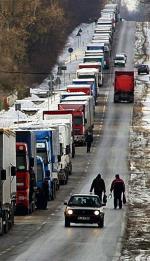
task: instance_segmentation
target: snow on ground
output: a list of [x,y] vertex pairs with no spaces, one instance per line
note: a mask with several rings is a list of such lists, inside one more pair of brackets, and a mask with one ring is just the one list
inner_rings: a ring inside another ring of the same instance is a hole
[[[129,187],[128,209],[127,220],[126,232],[123,239],[123,247],[121,257],[118,259],[121,261],[150,261],[150,140],[149,136],[150,132],[150,118],[149,114],[150,110],[150,75],[137,75],[136,78],[135,101],[133,111],[133,116],[130,133],[129,144],[129,164],[131,172],[130,176]],[[150,24],[146,23],[138,23],[137,27],[135,49],[135,64],[144,63],[150,65]],[[146,49],[146,56],[144,53]]]

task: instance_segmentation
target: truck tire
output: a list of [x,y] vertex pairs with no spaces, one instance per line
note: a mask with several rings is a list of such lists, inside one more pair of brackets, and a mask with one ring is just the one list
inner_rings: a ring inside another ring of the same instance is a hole
[[52,190],[51,200],[54,200],[56,197],[56,188],[55,183],[53,183]]
[[1,237],[4,233],[3,219],[4,218],[0,217],[0,235]]
[[5,222],[4,229],[4,233],[8,233],[9,228],[8,217],[8,213],[6,211],[5,218]]

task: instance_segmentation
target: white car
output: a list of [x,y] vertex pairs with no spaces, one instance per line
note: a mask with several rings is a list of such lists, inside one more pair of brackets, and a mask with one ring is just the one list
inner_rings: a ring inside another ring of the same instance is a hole
[[127,58],[126,54],[120,53],[122,54],[116,54],[114,61],[114,66],[126,67],[125,66]]

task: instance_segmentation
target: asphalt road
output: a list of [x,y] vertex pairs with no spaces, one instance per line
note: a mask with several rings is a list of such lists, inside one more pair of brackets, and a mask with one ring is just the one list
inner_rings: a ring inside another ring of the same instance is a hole
[[[60,190],[57,194],[57,199],[53,202],[49,202],[48,210],[44,211],[36,211],[32,216],[20,217],[16,217],[16,224],[11,232],[1,238],[0,251],[0,260],[32,261],[36,260],[49,261],[53,260],[58,261],[81,261],[85,260],[89,261],[94,260],[111,261],[117,257],[121,241],[125,221],[126,207],[121,210],[113,210],[113,200],[109,200],[105,210],[105,225],[103,229],[99,229],[97,226],[81,225],[74,225],[69,228],[64,228],[64,218],[63,214],[64,208],[63,202],[73,192],[88,192],[91,184],[92,180],[98,172],[102,173],[107,185],[107,194],[109,194],[110,184],[116,173],[119,173],[122,178],[127,182],[128,178],[128,136],[132,113],[132,104],[125,103],[119,104],[113,104],[113,84],[114,72],[112,66],[110,73],[105,76],[105,86],[101,88],[96,111],[94,138],[94,142],[91,154],[86,154],[86,147],[77,148],[77,154],[75,159],[73,159],[73,173],[70,177],[69,182],[66,186],[62,186]],[[116,32],[116,37],[114,42],[115,46],[113,50],[113,56],[118,52],[125,52],[128,57],[126,69],[133,70],[133,59],[134,41],[135,23],[131,22],[123,21],[118,28]]]

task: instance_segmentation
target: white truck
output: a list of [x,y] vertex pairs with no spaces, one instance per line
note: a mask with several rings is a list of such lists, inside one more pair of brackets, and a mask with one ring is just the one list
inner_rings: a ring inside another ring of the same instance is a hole
[[60,153],[61,159],[59,162],[58,168],[58,172],[60,172],[60,170],[65,170],[63,171],[70,175],[72,174],[72,163],[71,159],[72,151],[72,125],[68,119],[52,119],[50,120],[44,120],[44,123],[47,123],[51,128],[55,128],[53,127],[58,126],[59,130],[59,135]]
[[102,81],[103,77],[102,74],[102,70],[100,73],[99,68],[80,68],[82,69],[78,69],[76,72],[76,78],[82,79],[87,78],[94,78],[96,83],[96,89],[102,85]]
[[7,233],[9,229],[13,226],[14,222],[14,216],[16,201],[16,137],[15,132],[9,129],[3,129],[5,128],[1,129],[0,130],[0,235],[3,235],[3,233]]
[[58,128],[59,132],[59,139],[58,143],[60,148],[60,155],[59,153],[60,158],[59,158],[57,166],[58,176],[60,184],[66,184],[68,179],[68,176],[72,174],[72,164],[71,160],[73,144],[72,133],[72,115],[70,114],[56,114],[55,115],[55,111],[53,111],[54,114],[44,114],[44,117],[43,124],[48,126],[53,129]]
[[85,124],[85,130],[87,130],[88,132],[88,130],[93,128],[94,124],[94,111],[95,105],[94,101],[93,96],[83,95],[85,96],[76,96],[68,97],[61,102],[61,104],[73,104],[77,105],[77,104],[79,105],[80,104],[84,106],[84,110]]

